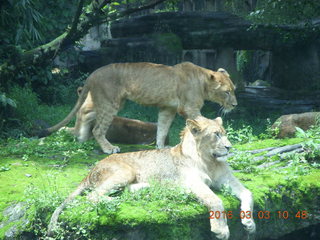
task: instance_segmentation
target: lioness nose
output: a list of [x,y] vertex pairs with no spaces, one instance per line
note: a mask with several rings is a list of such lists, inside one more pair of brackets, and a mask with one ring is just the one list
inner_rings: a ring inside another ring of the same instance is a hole
[[231,147],[232,146],[226,146],[224,147],[228,150],[226,151],[230,151]]
[[232,104],[233,107],[235,107],[239,104],[237,104],[237,100],[235,99],[233,99]]

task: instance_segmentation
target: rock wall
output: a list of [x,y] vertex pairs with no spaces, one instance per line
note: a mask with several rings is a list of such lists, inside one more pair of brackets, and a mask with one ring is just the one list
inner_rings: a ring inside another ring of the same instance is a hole
[[293,48],[286,48],[274,50],[272,54],[272,78],[275,86],[281,88],[291,90],[304,89],[309,90],[320,89],[320,42],[316,44],[316,43],[308,45],[297,46]]
[[[243,77],[248,84],[255,82],[257,80],[262,80],[267,82],[272,85],[271,70],[272,72],[272,55],[271,51],[267,51],[258,50],[254,51],[251,51],[241,52],[238,61],[245,61],[240,63],[243,65],[240,67],[244,68],[242,69]],[[244,56],[245,54],[245,60],[240,58],[244,58],[243,54]]]
[[[196,12],[172,12],[153,14],[120,20],[113,23],[111,27],[111,33],[114,38],[103,41],[100,49],[81,52],[85,59],[82,65],[84,71],[92,71],[98,67],[113,62],[124,62],[147,61],[172,65],[185,60],[191,61],[201,66],[216,70],[219,66],[227,69],[238,86],[242,85],[243,80],[237,69],[236,62],[236,50],[261,50],[265,52],[255,52],[252,61],[248,63],[249,68],[245,73],[246,81],[253,81],[260,79],[273,83],[277,87],[285,89],[320,89],[319,75],[320,71],[320,44],[317,37],[320,33],[300,26],[276,26],[258,25],[254,28],[250,28],[251,23],[234,15],[223,12]],[[194,1],[189,1],[188,6]]]
[[240,106],[250,108],[251,105],[259,106],[261,109],[265,109],[267,111],[275,111],[282,114],[289,114],[316,111],[320,111],[320,100],[319,98],[320,92],[318,91],[308,94],[304,92],[294,91],[286,91],[282,89],[272,87],[258,86],[247,86],[244,90],[239,92],[237,96],[239,100],[243,104]]

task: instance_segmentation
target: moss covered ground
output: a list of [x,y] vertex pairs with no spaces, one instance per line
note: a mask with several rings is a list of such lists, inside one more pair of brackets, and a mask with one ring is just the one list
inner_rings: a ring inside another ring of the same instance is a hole
[[[26,202],[28,207],[27,213],[28,225],[23,227],[25,232],[30,232],[37,238],[43,238],[50,216],[54,210],[79,183],[95,163],[107,156],[100,153],[97,144],[93,141],[89,141],[83,144],[78,143],[68,134],[61,132],[53,135],[43,140],[23,138],[16,140],[9,139],[0,143],[0,223],[6,223],[8,219],[3,213],[6,208],[17,202]],[[114,200],[93,204],[87,201],[85,197],[78,197],[62,214],[59,221],[63,223],[56,239],[62,239],[68,236],[72,236],[76,239],[102,239],[101,234],[114,236],[129,229],[145,226],[152,226],[148,236],[158,234],[156,239],[182,239],[189,239],[196,234],[192,227],[204,223],[205,233],[210,235],[208,213],[204,206],[198,203],[193,195],[186,194],[184,190],[170,184],[160,185],[155,182],[151,188],[141,190],[135,193],[130,193],[126,190],[112,193]],[[259,223],[258,215],[269,211],[271,218],[263,222],[279,219],[279,211],[289,211],[290,216],[302,221],[296,216],[299,211],[308,211],[308,217],[312,217],[314,211],[319,210],[320,180],[319,156],[316,152],[312,157],[305,155],[295,159],[289,156],[276,165],[265,169],[255,167],[262,162],[252,163],[249,155],[231,158],[230,162],[231,166],[241,171],[234,173],[247,188],[253,192],[255,203],[255,209],[254,216]],[[246,143],[234,145],[235,150],[240,151],[299,143],[305,141],[302,137],[284,140],[266,139],[262,140],[255,139]],[[234,218],[228,220],[231,225],[239,221],[239,201],[229,193],[227,187],[218,193],[223,201],[226,210],[233,212]],[[154,148],[153,146],[127,145],[120,145],[123,152]],[[0,229],[0,239],[4,238],[5,233],[13,226],[18,226],[22,223],[18,221],[5,224]]]

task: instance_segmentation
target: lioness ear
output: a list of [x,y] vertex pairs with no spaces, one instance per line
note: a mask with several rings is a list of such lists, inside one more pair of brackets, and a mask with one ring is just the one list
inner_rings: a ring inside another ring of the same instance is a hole
[[78,86],[77,91],[78,96],[80,96],[81,93],[83,89],[83,87],[79,87]]
[[215,88],[213,89],[219,89],[221,85],[220,82],[217,81],[214,75],[215,74],[210,74],[210,84],[216,84],[212,86]]
[[222,73],[228,77],[230,77],[230,76],[226,70],[222,68],[219,68],[217,71]]
[[188,127],[193,135],[199,133],[201,129],[197,122],[197,121],[189,119],[187,119],[186,122],[187,127]]
[[219,125],[223,125],[223,122],[221,117],[216,117],[218,118],[214,119],[217,123],[218,122]]

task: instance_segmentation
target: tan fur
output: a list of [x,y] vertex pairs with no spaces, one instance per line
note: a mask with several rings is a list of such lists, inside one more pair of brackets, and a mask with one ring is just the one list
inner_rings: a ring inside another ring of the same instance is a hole
[[194,118],[201,115],[200,110],[206,100],[214,101],[221,105],[228,111],[234,108],[237,104],[234,92],[235,88],[227,73],[224,69],[220,69],[216,72],[198,66],[188,62],[172,66],[168,66],[159,64],[147,63],[127,63],[111,64],[98,69],[89,76],[81,93],[78,101],[75,107],[63,121],[49,129],[48,132],[53,132],[65,125],[80,108],[86,99],[88,92],[90,92],[94,106],[96,122],[92,131],[95,138],[105,153],[114,153],[120,150],[118,147],[111,145],[105,136],[114,116],[116,115],[120,107],[127,98],[140,104],[156,106],[160,108],[158,120],[157,139],[157,146],[160,148],[164,147],[165,139],[171,124],[177,112],[186,118]]
[[[115,116],[107,132],[106,136],[111,142],[127,144],[148,144],[155,143],[156,139],[157,126],[155,123],[139,121],[139,120],[120,117]],[[93,137],[92,130],[95,124],[95,115],[94,108],[90,92],[89,92],[85,101],[77,113],[76,118],[75,126],[70,128],[71,127],[64,127],[60,130],[65,130],[70,133],[74,135],[80,142],[84,142]],[[81,93],[81,87],[79,87],[77,92]],[[168,139],[165,140],[168,142]]]
[[[88,92],[87,96],[84,102],[81,106],[76,115],[76,119],[75,126],[71,128],[66,127],[61,129],[63,129],[69,132],[75,136],[76,136],[79,141],[82,142],[86,141],[92,137],[92,130],[94,126],[96,117],[96,113],[94,111],[94,107],[92,99],[90,92]],[[79,97],[82,91],[82,87],[79,87],[77,91],[79,91],[78,92]]]
[[[148,180],[153,179],[173,181],[195,194],[200,202],[207,206],[209,211],[224,211],[222,202],[219,198],[209,187],[213,187],[220,189],[225,183],[229,186],[234,194],[241,200],[241,211],[253,211],[253,201],[251,192],[244,187],[233,175],[231,170],[226,162],[227,155],[231,145],[226,136],[225,131],[222,126],[222,119],[218,118],[214,120],[210,120],[200,116],[193,120],[187,120],[187,125],[183,131],[180,144],[172,148],[117,154],[112,155],[100,161],[91,171],[76,190],[65,200],[63,204],[56,209],[52,216],[48,229],[48,234],[52,235],[60,213],[68,203],[87,188],[93,189],[88,198],[93,201],[98,201],[108,192],[117,187],[130,185],[133,189],[136,186],[148,186]],[[211,229],[219,239],[229,239],[229,231],[226,218],[210,219]],[[248,233],[255,233],[255,224],[253,219],[241,219]]]
[[320,112],[305,112],[307,113],[294,114],[284,115],[277,119],[273,125],[272,126],[273,129],[279,128],[278,129],[277,137],[279,138],[294,137],[296,131],[296,127],[298,127],[304,130],[308,129],[313,125],[319,124],[320,116]]

